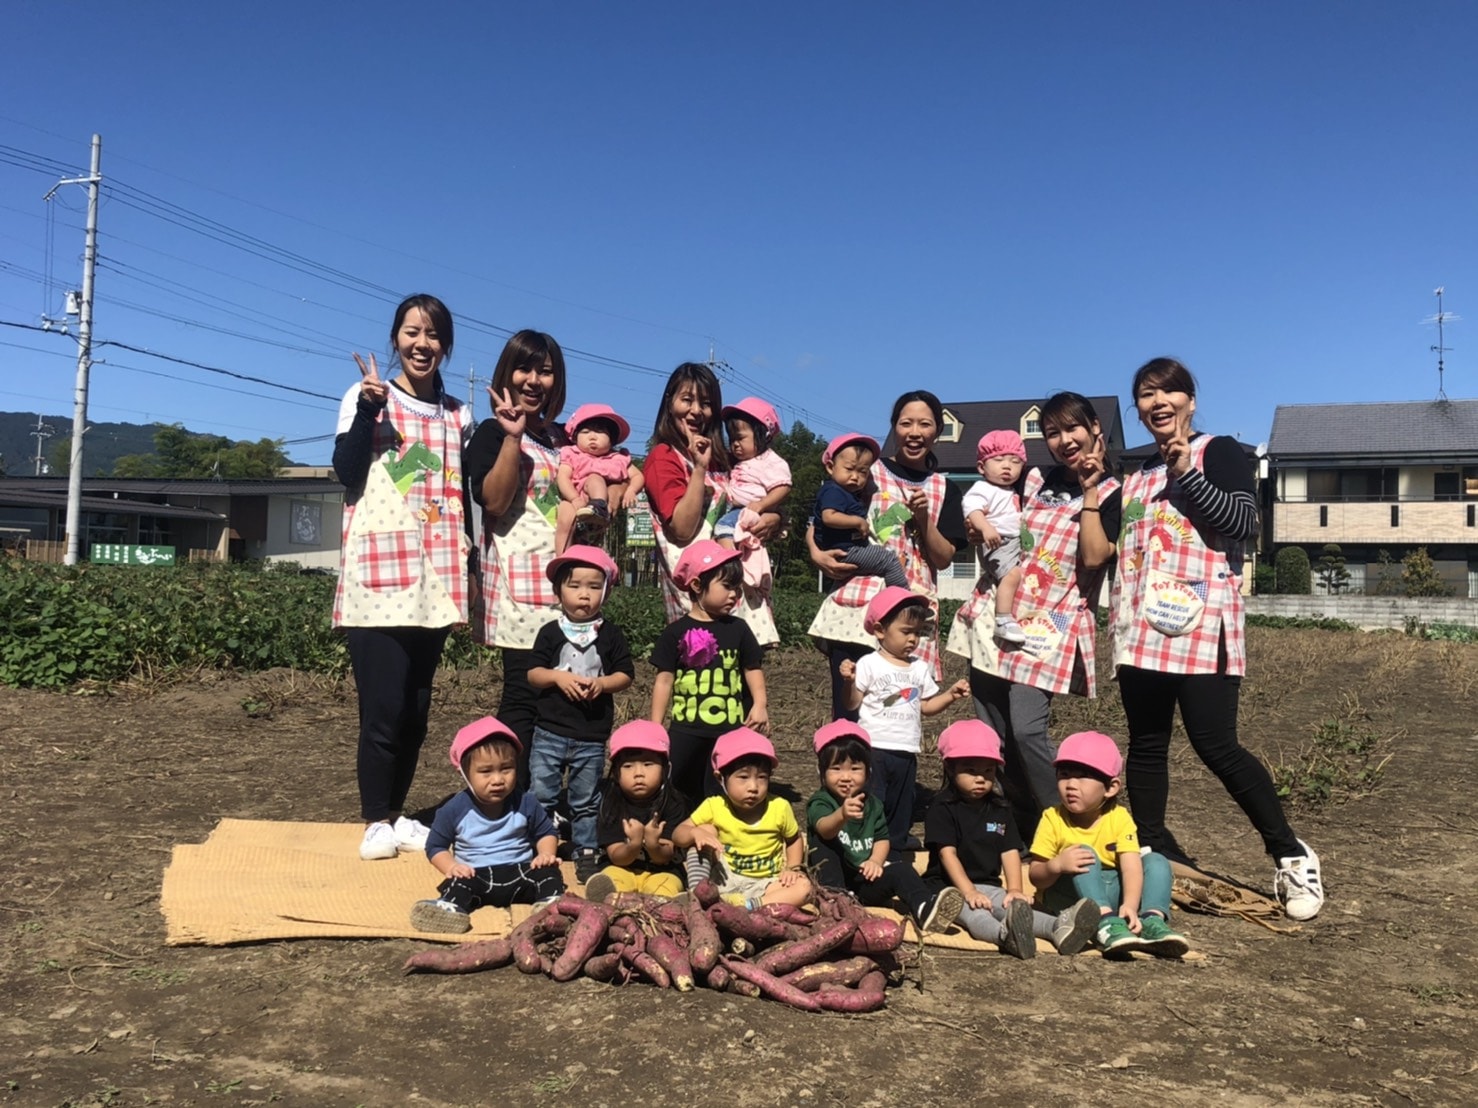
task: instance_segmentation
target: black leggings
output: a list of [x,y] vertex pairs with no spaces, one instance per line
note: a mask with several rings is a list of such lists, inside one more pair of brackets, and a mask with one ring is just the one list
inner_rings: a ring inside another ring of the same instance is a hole
[[357,774],[363,820],[376,822],[403,811],[427,731],[433,680],[450,628],[355,628],[347,629],[347,642],[358,695],[359,723]]
[[517,761],[517,778],[519,790],[527,790],[532,785],[529,764],[533,733],[536,725],[538,692],[527,682],[532,650],[500,648],[502,671],[502,685],[496,714],[498,719],[512,730],[519,738],[521,746]]
[[809,834],[809,864],[816,872],[818,883],[824,887],[852,891],[863,905],[870,907],[888,907],[895,898],[902,901],[909,913],[920,919],[924,917],[935,892],[907,859],[889,859],[878,879],[869,881],[862,877],[860,870],[847,864],[836,844],[821,838],[813,828]]
[[1224,674],[1167,674],[1131,667],[1118,669],[1118,682],[1129,729],[1127,780],[1130,803],[1142,844],[1164,853],[1178,852],[1165,826],[1169,787],[1168,756],[1174,713],[1178,704],[1190,744],[1207,768],[1215,774],[1261,836],[1267,853],[1276,859],[1305,853],[1288,823],[1270,775],[1263,763],[1238,743],[1237,714],[1241,678]]
[[670,748],[670,785],[681,795],[695,805],[706,797],[719,795],[722,790],[713,770],[711,759],[718,736],[689,731],[679,725],[669,728]]

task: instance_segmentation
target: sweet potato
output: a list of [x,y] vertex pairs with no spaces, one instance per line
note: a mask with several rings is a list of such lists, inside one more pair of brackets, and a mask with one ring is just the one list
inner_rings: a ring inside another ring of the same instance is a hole
[[536,943],[538,931],[550,918],[556,915],[552,906],[546,906],[530,916],[514,928],[509,937],[514,961],[520,971],[527,974],[539,973],[539,953]]
[[822,961],[803,966],[784,976],[783,980],[807,992],[815,992],[825,985],[854,986],[869,973],[876,971],[876,966],[872,958],[866,955],[859,955],[842,961],[832,962]]
[[726,967],[721,964],[717,964],[708,971],[704,982],[708,987],[717,991],[723,991],[732,979],[732,976]]
[[859,923],[871,917],[864,907],[851,895],[833,889],[819,888],[814,891],[814,899],[821,914],[836,919],[851,919]]
[[835,949],[850,941],[859,926],[851,920],[839,920],[805,938],[781,944],[763,952],[753,963],[765,971],[779,976],[816,961]]
[[709,973],[716,967],[722,948],[717,929],[695,897],[689,899],[685,909],[685,922],[688,933],[688,958],[693,969],[701,973]]
[[720,895],[718,887],[710,878],[705,878],[691,890],[691,895],[705,910],[718,902]]
[[865,920],[858,922],[854,933],[847,944],[843,949],[850,954],[862,954],[893,951],[903,944],[904,928],[901,922],[869,915]]
[[685,914],[683,906],[671,900],[659,900],[651,913],[659,922],[670,926],[685,927]]
[[730,974],[724,991],[754,999],[760,999],[763,995],[759,986],[750,981],[741,978],[736,975]]
[[512,941],[505,937],[425,950],[411,956],[403,966],[403,973],[425,972],[447,974],[468,973],[505,966],[513,961]]
[[613,910],[604,904],[580,901],[584,909],[570,926],[565,936],[565,948],[553,965],[551,976],[555,981],[567,981],[572,979],[580,972],[580,968],[601,944],[612,921]]
[[623,946],[621,950],[622,958],[660,988],[667,988],[672,986],[671,977],[659,962],[644,949],[636,946]]
[[823,985],[815,996],[822,1010],[851,1013],[860,1013],[873,1011],[883,1008],[886,1002],[884,975],[875,971],[863,977],[856,988],[834,985]]
[[804,1011],[820,1011],[820,1006],[816,997],[758,968],[752,964],[733,959],[725,959],[724,963],[734,977],[756,986],[766,996]]
[[743,907],[720,901],[707,909],[710,918],[718,928],[734,937],[743,938],[759,947],[798,936],[791,934],[791,925],[783,924],[768,917],[756,914]]
[[572,893],[566,892],[553,906],[556,912],[561,915],[572,918],[578,918],[589,902],[585,899]]
[[685,949],[671,937],[664,935],[657,935],[647,939],[646,950],[667,972],[674,987],[681,992],[691,991],[695,986],[692,968]]
[[757,913],[776,920],[782,923],[792,924],[804,927],[809,927],[818,922],[819,916],[795,905],[785,904],[768,904],[756,909]]
[[615,978],[620,967],[622,959],[619,949],[610,952],[593,956],[587,959],[582,968],[585,975],[595,980],[602,981],[610,981]]

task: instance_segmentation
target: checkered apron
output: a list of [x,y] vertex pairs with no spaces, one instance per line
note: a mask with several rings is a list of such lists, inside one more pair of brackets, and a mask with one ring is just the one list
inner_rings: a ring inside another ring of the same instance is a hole
[[[688,545],[701,539],[711,538],[714,525],[728,508],[726,496],[727,475],[705,471],[705,486],[708,503],[699,530],[687,544],[679,545],[669,539],[660,519],[654,529],[656,546],[661,563],[660,581],[666,616],[669,623],[681,618],[690,608],[689,595],[674,584],[670,572]],[[780,642],[770,605],[769,589],[756,587],[746,582],[735,614],[747,623],[761,646],[770,646]],[[691,475],[691,462],[683,457],[684,464]]]
[[[1224,637],[1227,675],[1245,674],[1244,618],[1240,576],[1232,571],[1233,560],[1240,562],[1241,541],[1226,538],[1196,523],[1190,504],[1162,461],[1126,478],[1123,489],[1123,527],[1119,541],[1118,567],[1111,591],[1113,664],[1172,674],[1218,673],[1219,647]],[[1190,443],[1191,465],[1204,471],[1204,454],[1212,436],[1202,435]]]
[[560,498],[556,481],[559,447],[546,447],[527,434],[519,441],[522,454],[520,473],[524,481],[525,500],[514,502],[499,518],[483,513],[481,560],[483,571],[480,625],[474,620],[478,641],[486,645],[530,650],[541,627],[558,615],[558,598],[544,571],[555,554],[555,514]]
[[335,627],[443,627],[467,621],[468,599],[467,560],[469,545],[464,524],[461,450],[469,429],[466,406],[445,395],[433,416],[422,415],[401,400],[401,390],[392,386],[373,430],[373,458],[363,492],[355,504],[345,506],[341,539],[341,568],[331,621]]
[[[913,485],[896,476],[879,460],[872,465],[871,475],[877,489],[868,507],[868,517],[874,536],[898,557],[913,590],[928,598],[933,618],[938,617],[937,572],[926,558],[906,505],[909,495],[917,488],[925,493],[930,521],[937,525],[948,484],[946,476],[932,473],[921,485]],[[854,576],[825,597],[808,631],[813,638],[875,646],[877,639],[863,629],[865,606],[884,586],[882,577]],[[922,638],[915,656],[928,663],[937,682],[942,674],[937,634]]]

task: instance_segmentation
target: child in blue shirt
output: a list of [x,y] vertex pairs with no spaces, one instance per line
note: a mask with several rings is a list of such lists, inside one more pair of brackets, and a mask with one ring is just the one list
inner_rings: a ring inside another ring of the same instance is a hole
[[419,930],[463,934],[471,929],[470,912],[486,905],[506,908],[515,903],[544,903],[559,897],[565,889],[556,851],[559,839],[545,810],[529,792],[517,788],[517,768],[521,744],[515,732],[491,715],[462,727],[450,746],[450,759],[468,786],[438,810],[425,845],[428,860],[446,878],[438,888],[438,898],[418,901],[411,910],[411,924]]

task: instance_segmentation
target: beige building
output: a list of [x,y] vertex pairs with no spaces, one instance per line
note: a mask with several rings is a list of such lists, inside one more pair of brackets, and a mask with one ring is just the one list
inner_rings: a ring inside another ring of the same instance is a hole
[[1274,549],[1292,545],[1302,546],[1316,562],[1325,544],[1339,544],[1351,574],[1349,593],[1373,592],[1377,584],[1382,550],[1395,562],[1417,547],[1426,547],[1438,571],[1457,597],[1478,597],[1478,400],[1297,405],[1277,407],[1268,452],[1272,485],[1270,538]]

